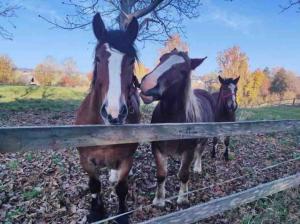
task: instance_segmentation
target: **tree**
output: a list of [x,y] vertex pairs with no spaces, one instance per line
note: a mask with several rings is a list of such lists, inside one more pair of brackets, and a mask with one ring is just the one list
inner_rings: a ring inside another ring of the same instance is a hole
[[212,92],[216,92],[219,91],[220,85],[218,78],[218,74],[214,72],[206,74],[202,76],[201,75],[201,79],[205,85],[205,87],[208,91],[212,93]]
[[76,61],[72,58],[68,58],[64,60],[62,66],[62,76],[59,82],[59,85],[67,87],[73,87],[80,86],[81,84],[82,78],[80,74],[79,73],[79,69],[78,69]]
[[298,8],[298,11],[296,12],[300,12],[300,0],[288,0],[286,4],[282,5],[280,5],[281,9],[282,9],[281,12],[283,12],[291,8],[295,8],[294,7]]
[[40,14],[39,17],[56,27],[69,30],[76,29],[84,29],[90,26],[92,17],[98,10],[101,15],[109,21],[111,21],[111,27],[117,27],[123,30],[132,18],[135,17],[139,20],[140,26],[140,30],[138,40],[164,41],[173,33],[183,33],[183,22],[184,18],[195,18],[199,16],[199,12],[200,0],[121,0],[106,0],[102,1],[96,0],[89,0],[85,1],[79,0],[66,0],[62,2],[63,6],[68,8],[69,13],[65,16],[64,23],[61,24],[55,20],[52,20]]
[[7,56],[3,55],[4,56],[0,56],[0,83],[7,84],[7,83],[11,83],[13,79],[14,67],[14,65],[11,59]]
[[78,69],[76,61],[72,58],[68,58],[64,60],[62,65],[64,74],[67,75],[74,75],[79,73],[79,69]]
[[239,79],[238,85],[239,89],[237,94],[237,98],[240,104],[245,104],[245,100],[248,95],[246,87],[249,77],[249,69],[248,58],[246,54],[241,51],[240,47],[236,46],[232,47],[219,53],[217,57],[217,62],[223,78],[235,78],[239,76],[240,76],[240,81]]
[[176,35],[172,35],[165,43],[164,47],[161,49],[160,50],[160,55],[162,55],[171,51],[175,48],[180,51],[188,52],[189,50],[187,43],[183,42],[181,39],[179,34],[174,34]]
[[139,80],[140,82],[142,78],[148,73],[149,73],[150,70],[143,64],[141,63],[135,63],[134,68],[134,72],[136,76]]
[[[258,69],[252,73],[249,78],[248,82],[245,87],[245,90],[247,94],[247,102],[249,103],[256,104],[260,101],[264,101],[259,99],[260,97],[263,98],[262,95],[262,88],[264,88],[264,84],[268,79],[264,72],[259,69]],[[265,92],[264,94],[266,94]]]
[[284,94],[288,89],[288,79],[285,68],[284,70],[282,67],[280,70],[278,70],[274,77],[274,78],[271,83],[270,90],[271,93],[277,94],[279,95],[281,100],[283,99]]
[[[16,17],[16,12],[20,7],[16,4],[11,1],[7,0],[1,0],[0,5],[0,37],[4,38],[2,39],[12,40],[13,36],[11,32],[5,27],[8,26],[15,28],[15,26],[11,20],[14,17]],[[3,22],[1,21],[2,19],[3,21]]]
[[61,72],[59,66],[52,57],[48,57],[40,64],[38,64],[34,70],[34,77],[38,82],[40,84],[46,86],[50,86],[58,84],[61,78]]

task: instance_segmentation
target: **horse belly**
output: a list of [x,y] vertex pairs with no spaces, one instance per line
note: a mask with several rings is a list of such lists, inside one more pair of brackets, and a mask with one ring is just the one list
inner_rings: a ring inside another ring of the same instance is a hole
[[172,141],[165,141],[157,143],[159,147],[159,148],[163,154],[173,157],[173,158],[177,158],[181,156],[183,152],[187,151],[188,150],[194,150],[194,149],[196,145],[196,141],[194,140],[183,140],[181,141],[176,140]]

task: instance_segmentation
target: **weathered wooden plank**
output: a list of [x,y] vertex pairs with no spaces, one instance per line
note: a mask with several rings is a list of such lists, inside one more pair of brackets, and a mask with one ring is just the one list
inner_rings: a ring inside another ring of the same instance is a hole
[[206,203],[197,205],[190,208],[159,217],[143,222],[143,224],[157,224],[162,223],[183,224],[194,223],[204,219],[221,213],[225,211],[230,210],[242,205],[255,201],[259,199],[273,194],[290,188],[298,186],[300,183],[300,173],[287,177],[283,178],[264,184],[258,186],[235,194],[217,199],[210,201]]
[[53,149],[65,147],[77,147],[126,143],[166,140],[185,139],[193,139],[201,137],[207,137],[233,135],[248,135],[270,133],[282,131],[291,131],[300,129],[300,120],[282,120],[280,121],[253,121],[218,123],[200,123],[178,124],[144,124],[132,125],[110,126],[97,125],[81,126],[57,126],[35,127],[6,127],[0,128],[0,152],[15,152],[25,150],[47,149],[51,148]]

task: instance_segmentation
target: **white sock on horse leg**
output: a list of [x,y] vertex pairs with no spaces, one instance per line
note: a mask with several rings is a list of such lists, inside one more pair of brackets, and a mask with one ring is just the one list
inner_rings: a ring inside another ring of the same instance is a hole
[[185,204],[189,202],[188,197],[188,195],[182,195],[187,192],[188,192],[188,182],[185,183],[181,182],[180,186],[179,195],[177,201],[178,204]]
[[165,179],[162,183],[158,184],[155,197],[153,201],[153,204],[160,207],[164,207],[165,205]]
[[116,183],[118,180],[118,170],[111,169],[110,171],[110,175],[109,180],[111,183]]
[[196,173],[201,173],[202,171],[202,155],[199,155],[199,153],[196,153],[196,160],[194,164],[193,171]]

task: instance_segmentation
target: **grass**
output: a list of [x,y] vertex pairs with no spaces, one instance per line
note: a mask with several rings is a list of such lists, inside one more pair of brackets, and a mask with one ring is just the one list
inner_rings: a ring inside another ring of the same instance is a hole
[[6,214],[5,221],[6,224],[12,223],[12,220],[17,217],[23,214],[24,213],[24,209],[20,207],[18,208],[17,208],[13,210],[11,210]]
[[248,206],[254,207],[256,209],[251,209],[251,213],[244,216],[241,222],[243,224],[250,224],[273,223],[300,223],[299,221],[300,195],[299,188],[291,189],[287,191],[280,192],[270,197],[261,199],[257,201],[252,203]]
[[[87,92],[87,88],[78,88],[56,87],[23,86],[18,86],[0,85],[0,109],[13,111],[40,110],[44,110],[56,112],[63,111],[69,111],[78,108],[81,102],[84,98]],[[300,107],[284,106],[278,106],[274,107],[269,107],[246,109],[238,109],[238,120],[264,120],[287,119],[300,119]],[[149,114],[153,109],[153,105],[142,105],[141,110],[143,114]],[[54,118],[59,119],[59,116],[54,114]],[[5,116],[5,113],[0,116]]]
[[83,99],[88,89],[80,88],[52,87],[26,86],[14,86],[2,85],[0,88],[0,108],[4,110],[18,111],[23,110],[47,110],[51,111],[72,110],[78,107],[80,103]]
[[19,162],[16,160],[12,160],[8,163],[8,167],[13,170],[16,170],[19,166]]
[[290,119],[300,119],[300,107],[290,106],[275,106],[273,107],[269,107],[255,108],[247,109],[243,108],[238,110],[238,116],[239,120],[269,120]]
[[39,196],[41,192],[41,188],[37,187],[35,188],[34,188],[30,190],[23,193],[23,196],[25,200],[30,200]]

